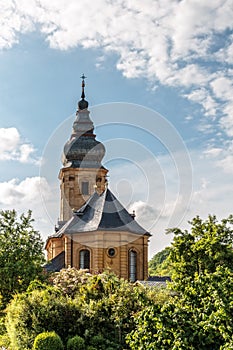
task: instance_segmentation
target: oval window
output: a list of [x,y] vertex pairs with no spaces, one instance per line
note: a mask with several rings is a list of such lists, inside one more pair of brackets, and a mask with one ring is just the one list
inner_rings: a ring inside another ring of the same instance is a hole
[[115,249],[113,248],[109,248],[108,250],[108,254],[110,257],[114,257],[116,252],[115,253]]

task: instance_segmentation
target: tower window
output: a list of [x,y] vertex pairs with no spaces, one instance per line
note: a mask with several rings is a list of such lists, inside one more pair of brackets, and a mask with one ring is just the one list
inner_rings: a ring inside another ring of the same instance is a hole
[[137,252],[133,251],[135,250],[130,250],[129,253],[129,279],[131,282],[135,282],[137,278]]
[[88,195],[89,193],[89,183],[87,182],[82,182],[82,194],[84,195]]
[[79,254],[79,268],[82,269],[90,269],[90,251],[86,249],[82,250],[81,250]]

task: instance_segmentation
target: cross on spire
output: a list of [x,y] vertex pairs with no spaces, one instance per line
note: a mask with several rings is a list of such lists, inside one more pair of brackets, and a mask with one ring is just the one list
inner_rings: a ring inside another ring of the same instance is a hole
[[85,88],[85,79],[87,78],[83,73],[81,77],[80,77],[82,80],[82,91],[81,98],[84,99],[85,97],[84,86]]
[[83,73],[82,76],[80,77],[83,81],[84,80],[87,78]]
[[82,86],[81,84],[82,88],[81,99],[78,104],[79,110],[83,110],[88,108],[88,103],[85,99],[85,90],[84,92],[85,84],[85,79],[87,78],[83,73],[81,77],[80,77],[82,80]]

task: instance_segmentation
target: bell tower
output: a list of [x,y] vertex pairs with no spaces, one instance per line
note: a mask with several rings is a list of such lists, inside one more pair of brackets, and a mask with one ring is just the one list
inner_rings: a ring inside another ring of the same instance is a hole
[[63,166],[59,172],[60,188],[60,218],[53,234],[48,237],[46,244],[47,255],[50,262],[47,266],[47,271],[59,271],[63,268],[70,266],[79,269],[87,269],[92,273],[98,273],[110,268],[117,276],[133,281],[148,279],[148,245],[151,234],[144,229],[135,219],[135,215],[128,212],[106,185],[106,178],[108,171],[102,164],[102,160],[105,154],[105,147],[101,142],[97,141],[94,132],[94,126],[88,108],[88,103],[85,99],[85,76],[82,75],[82,91],[70,138],[65,144],[62,157]]
[[94,133],[94,125],[90,118],[90,111],[88,111],[88,103],[85,99],[85,76],[82,74],[82,90],[81,99],[78,103],[78,107],[70,139],[65,144],[62,157],[63,166],[59,173],[60,187],[60,192],[61,196],[60,201],[60,221],[68,221],[72,216],[74,211],[78,210],[95,191],[100,194],[105,190],[106,184],[106,177],[108,170],[102,166],[101,162],[105,154],[105,148],[103,144],[96,140],[96,136]]

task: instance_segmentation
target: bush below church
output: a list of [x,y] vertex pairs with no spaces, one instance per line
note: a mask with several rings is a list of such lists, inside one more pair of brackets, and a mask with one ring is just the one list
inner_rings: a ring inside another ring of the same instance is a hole
[[[7,308],[6,325],[12,348],[15,350],[31,350],[36,336],[41,333],[54,331],[59,335],[65,345],[69,339],[76,336],[80,336],[84,339],[86,348],[94,348],[106,350],[127,349],[125,342],[126,335],[134,328],[134,320],[133,315],[144,308],[159,299],[160,292],[152,293],[140,286],[136,286],[107,272],[99,275],[93,275],[87,274],[82,284],[81,282],[74,283],[76,273],[80,278],[80,272],[74,269],[71,271],[62,271],[56,276],[55,285],[51,286],[47,285],[34,285],[28,289],[26,293],[16,295]],[[75,289],[71,286],[75,283]]]
[[64,348],[63,344],[60,337],[54,332],[44,332],[42,333],[41,333],[35,338],[32,350],[63,350]]

